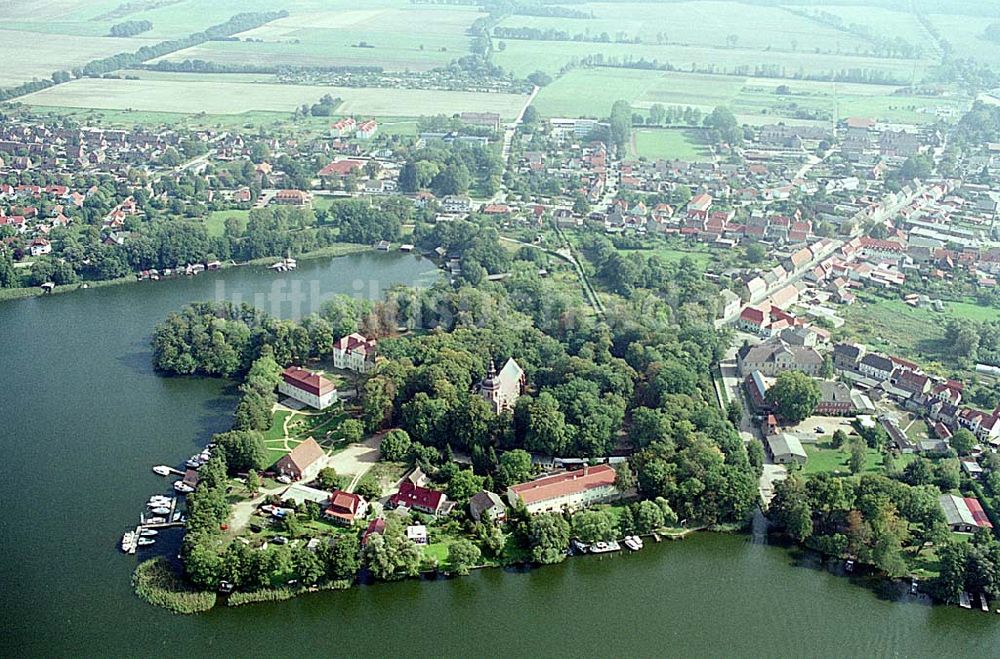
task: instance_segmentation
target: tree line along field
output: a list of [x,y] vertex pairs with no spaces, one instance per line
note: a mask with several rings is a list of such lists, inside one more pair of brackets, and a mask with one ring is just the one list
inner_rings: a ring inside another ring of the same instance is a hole
[[750,49],[741,47],[727,48],[721,47],[643,44],[508,40],[503,51],[495,53],[495,62],[518,75],[526,75],[535,70],[542,70],[553,76],[571,62],[599,55],[607,62],[655,61],[661,66],[668,64],[681,71],[709,71],[715,73],[732,73],[739,67],[776,67],[788,77],[820,76],[853,69],[879,71],[904,84],[914,79],[919,82],[934,63],[929,60],[910,60],[851,55],[831,55],[803,49],[798,52]]
[[172,81],[164,78],[137,80],[84,78],[50,88],[20,98],[27,105],[69,108],[88,108],[189,114],[204,113],[211,115],[238,114],[251,111],[291,112],[302,105],[316,103],[322,95],[328,94],[343,101],[336,111],[344,115],[411,117],[439,114],[452,114],[464,111],[497,111],[505,121],[515,118],[528,98],[523,95],[380,88],[348,88],[325,86],[249,83],[216,80],[208,73],[198,80]]
[[[616,99],[628,100],[636,111],[644,111],[657,102],[665,106],[690,106],[709,111],[719,105],[728,105],[740,120],[749,123],[800,118],[828,123],[849,116],[868,116],[885,120],[920,123],[936,121],[935,108],[947,113],[958,112],[968,101],[958,96],[912,96],[895,94],[901,88],[896,86],[772,79],[611,68],[574,69],[542,89],[533,104],[542,116],[605,116]],[[782,94],[777,93],[779,85],[785,87]]]

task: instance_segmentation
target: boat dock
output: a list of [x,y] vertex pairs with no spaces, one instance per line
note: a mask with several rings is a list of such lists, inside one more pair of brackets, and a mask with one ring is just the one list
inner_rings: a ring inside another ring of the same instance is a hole
[[183,477],[186,473],[175,468],[164,465],[157,465],[154,470],[158,468],[162,470],[168,472],[163,475],[175,475]]
[[143,529],[160,529],[181,527],[184,526],[184,522],[179,520],[181,514],[176,511],[178,497],[172,497],[169,508],[169,512],[165,517],[166,521],[160,522],[148,523],[146,515],[142,514],[140,517],[140,523],[137,530],[140,531]]

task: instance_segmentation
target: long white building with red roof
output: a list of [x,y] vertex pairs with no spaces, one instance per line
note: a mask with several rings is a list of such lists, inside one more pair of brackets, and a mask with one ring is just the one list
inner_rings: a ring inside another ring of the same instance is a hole
[[507,491],[507,497],[511,506],[515,506],[521,501],[530,514],[568,510],[573,510],[608,501],[619,494],[615,484],[616,473],[613,467],[604,464],[549,476],[509,487]]

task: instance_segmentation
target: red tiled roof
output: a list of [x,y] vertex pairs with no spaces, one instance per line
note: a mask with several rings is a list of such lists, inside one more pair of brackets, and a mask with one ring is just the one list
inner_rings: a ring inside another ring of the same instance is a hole
[[758,324],[763,324],[765,316],[764,315],[764,311],[758,308],[752,306],[748,306],[743,309],[740,315],[741,320]]
[[441,505],[445,498],[444,493],[426,488],[418,486],[409,481],[404,481],[401,485],[399,491],[391,497],[391,504],[396,505],[403,504],[410,508],[417,507],[436,511]]
[[616,478],[616,471],[610,465],[598,465],[593,467],[586,467],[581,470],[562,473],[513,486],[509,489],[518,496],[526,505],[540,501],[565,497],[599,487],[613,486]]
[[978,500],[970,497],[964,499],[965,502],[977,525],[977,526],[985,528],[993,528],[993,526]]
[[321,177],[334,175],[345,176],[362,167],[364,163],[358,160],[352,160],[348,159],[331,162],[320,170],[317,175]]
[[322,396],[330,392],[335,390],[335,386],[332,382],[321,376],[301,367],[288,367],[283,371],[282,376],[285,382],[294,387],[317,396]]
[[330,498],[330,504],[325,511],[326,515],[340,518],[349,521],[353,521],[358,510],[362,504],[362,500],[360,496],[356,494],[346,492],[341,490],[334,491]]

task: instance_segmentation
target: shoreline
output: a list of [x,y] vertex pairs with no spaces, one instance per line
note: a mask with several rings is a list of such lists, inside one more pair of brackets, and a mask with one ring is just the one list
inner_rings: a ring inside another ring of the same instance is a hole
[[[167,563],[161,557],[152,557],[141,562],[134,568],[132,581],[134,594],[148,604],[184,615],[203,613],[217,607],[237,607],[260,603],[286,601],[311,593],[348,590],[359,587],[408,581],[431,581],[461,578],[477,570],[502,569],[535,570],[549,565],[530,562],[488,563],[468,567],[469,573],[463,574],[437,569],[422,571],[417,576],[383,581],[377,579],[326,581],[308,586],[296,584],[248,591],[234,591],[224,596],[212,591],[194,590],[182,574],[169,567],[171,579],[164,579],[161,588],[155,592],[148,587],[140,588],[138,575],[153,568],[153,563],[159,569]],[[680,541],[697,532],[732,533],[738,529],[722,528],[683,528],[665,527],[654,532],[637,535],[657,544],[666,541]],[[569,553],[564,561],[553,565],[559,565],[573,558],[605,555],[587,553],[581,554]],[[190,602],[177,603],[179,598],[199,601],[200,607],[185,608]],[[628,555],[639,552],[623,549],[607,555],[612,556]]]
[[[84,281],[72,284],[56,286],[51,293],[45,293],[38,287],[23,287],[7,289],[0,289],[0,304],[10,301],[68,293],[83,290],[128,284],[137,284],[145,281],[136,278],[136,272],[122,277],[105,280]],[[354,243],[339,243],[298,255],[294,258],[300,261],[342,257],[374,250],[371,246]],[[237,262],[230,260],[222,263],[219,270],[259,265],[267,265],[282,256],[267,256],[244,262]],[[162,280],[185,278],[189,275],[179,274]]]

